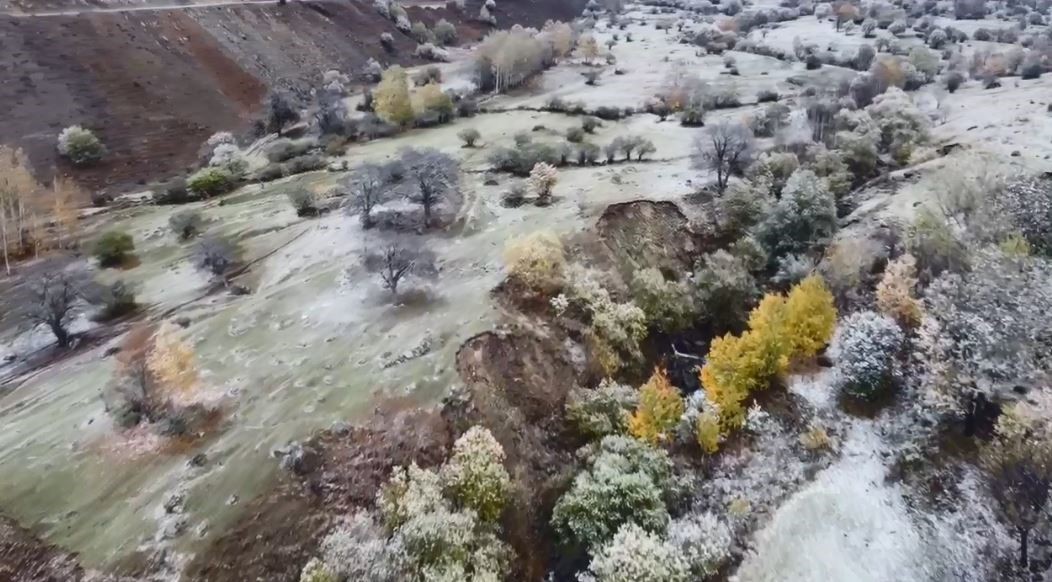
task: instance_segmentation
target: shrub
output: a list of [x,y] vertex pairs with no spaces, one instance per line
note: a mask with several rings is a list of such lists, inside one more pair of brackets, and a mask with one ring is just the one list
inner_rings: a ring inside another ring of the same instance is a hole
[[881,282],[876,287],[876,305],[881,312],[895,319],[901,325],[908,327],[915,327],[920,324],[922,314],[920,302],[915,298],[915,289],[917,284],[916,271],[916,260],[910,254],[905,254],[888,263]]
[[423,22],[418,21],[413,23],[411,29],[410,34],[417,42],[422,44],[431,42],[435,39],[432,33]]
[[265,153],[267,160],[273,163],[286,161],[294,157],[303,155],[317,147],[317,142],[312,139],[291,140],[284,138],[274,140],[266,149]]
[[454,44],[457,39],[457,32],[455,26],[445,19],[441,19],[434,25],[434,35],[441,44],[446,46]]
[[600,272],[574,265],[569,271],[567,278],[567,298],[591,318],[591,337],[593,354],[607,373],[611,374],[619,370],[624,363],[620,355],[626,355],[635,361],[642,357],[640,344],[647,334],[646,314],[632,302],[618,303],[612,299]]
[[195,246],[192,259],[195,267],[209,275],[215,279],[219,279],[224,285],[228,284],[227,275],[228,270],[238,261],[239,250],[237,244],[228,238],[217,236],[209,236],[201,239]]
[[188,190],[186,180],[182,178],[175,178],[167,182],[159,185],[153,190],[153,200],[158,204],[182,204],[191,201],[192,195]]
[[461,579],[500,580],[507,576],[513,554],[499,538],[493,525],[480,520],[474,511],[457,509],[443,495],[441,478],[435,472],[412,465],[408,468],[397,468],[378,496],[377,502],[386,527],[392,534],[389,545],[399,550],[393,562],[397,571],[385,573],[387,579],[402,580],[456,580]]
[[861,71],[867,71],[870,67],[876,55],[875,49],[871,46],[867,44],[859,45],[854,61],[855,69]]
[[583,142],[578,145],[576,150],[578,165],[589,165],[597,163],[600,153],[600,149],[598,145],[588,142]]
[[629,421],[629,432],[635,437],[652,445],[667,442],[680,419],[684,411],[683,399],[676,388],[671,385],[664,370],[659,368],[655,370],[646,384],[640,388],[639,405]]
[[695,305],[689,289],[685,283],[667,280],[659,269],[652,267],[635,271],[630,285],[634,303],[643,310],[650,325],[655,328],[667,332],[675,332],[690,326],[695,316]]
[[666,527],[669,518],[663,499],[671,474],[671,463],[667,454],[632,438],[617,436],[608,436],[603,438],[586,460],[584,469],[576,476],[569,490],[557,501],[552,514],[552,525],[560,540],[572,547],[597,549],[610,540],[624,524],[633,523],[647,531],[661,531]]
[[273,163],[265,166],[256,172],[254,176],[255,180],[262,183],[276,180],[285,176],[285,168],[283,164]]
[[285,175],[292,175],[324,169],[327,165],[324,157],[314,154],[309,154],[294,158],[285,163],[283,170]]
[[684,108],[680,116],[680,124],[686,127],[703,127],[705,110],[700,104],[694,104]]
[[925,82],[931,82],[935,77],[939,69],[940,58],[938,54],[933,51],[921,46],[917,46],[912,49],[909,55],[909,63],[919,72],[923,75]]
[[728,525],[711,512],[688,514],[670,522],[667,532],[667,541],[686,562],[693,580],[703,580],[716,575],[730,557],[733,541],[732,533]]
[[598,582],[687,582],[690,578],[689,566],[683,556],[676,547],[664,542],[658,535],[647,531],[633,523],[628,523],[620,527],[612,539],[597,550],[589,565],[588,574],[580,579]]
[[768,250],[772,258],[811,251],[824,245],[837,230],[835,199],[824,181],[819,178],[810,169],[798,169],[787,180],[780,199],[774,206],[759,228],[759,238]]
[[316,558],[312,558],[304,567],[300,575],[299,582],[337,582],[337,578],[323,562]]
[[1035,252],[1045,255],[1052,255],[1052,180],[1044,178],[1027,178],[1014,181],[1004,186],[993,198],[992,206],[995,212],[1006,219],[1014,230],[1024,237]]
[[716,331],[737,328],[744,321],[746,312],[755,301],[759,293],[755,280],[742,260],[721,249],[706,255],[698,262],[693,276],[695,301],[702,316],[711,323]]
[[326,536],[321,543],[322,561],[335,580],[384,580],[402,573],[398,563],[398,553],[401,549],[387,544],[387,533],[376,522],[372,514],[365,510],[358,510]]
[[917,215],[907,233],[905,244],[907,251],[916,259],[917,269],[920,279],[925,282],[931,281],[945,271],[962,272],[969,267],[969,252],[966,246],[944,220],[930,211],[922,210]]
[[899,326],[890,318],[871,311],[862,311],[850,315],[842,321],[833,337],[829,353],[836,365],[836,384],[844,392],[856,398],[871,399],[879,395],[893,380],[896,373],[896,358],[902,347],[904,336]]
[[497,148],[490,153],[488,160],[496,171],[505,171],[520,176],[528,176],[535,166],[542,162],[551,165],[557,165],[561,162],[558,150],[550,144],[527,142],[512,148]]
[[474,510],[483,522],[495,522],[500,516],[510,492],[510,478],[503,465],[505,455],[501,446],[487,429],[475,425],[466,432],[454,443],[452,455],[441,470],[440,476],[449,495],[461,506]]
[[136,311],[138,307],[134,288],[123,281],[116,281],[112,284],[103,286],[99,289],[99,293],[95,300],[101,306],[98,316],[99,321],[112,320]]
[[60,155],[67,158],[76,166],[87,166],[98,162],[106,155],[106,148],[93,132],[78,125],[66,127],[59,135],[57,145]]
[[472,128],[466,128],[458,132],[458,138],[462,140],[464,144],[464,146],[470,148],[475,147],[476,143],[481,136],[479,130]]
[[813,452],[831,448],[832,443],[831,439],[826,429],[818,423],[811,423],[804,432],[800,435],[798,439],[801,445],[806,449]]
[[93,253],[97,259],[101,267],[115,267],[124,264],[134,249],[134,243],[131,235],[123,232],[115,231],[108,231],[101,236],[96,242],[94,246]]
[[444,123],[452,119],[454,112],[454,105],[452,99],[447,93],[443,92],[437,83],[430,83],[421,89],[417,94],[419,105],[422,114],[417,120],[419,126],[421,118],[425,118],[429,114],[435,117],[437,123]]
[[235,178],[226,168],[210,167],[198,171],[187,180],[187,189],[196,196],[200,198],[208,198],[232,191],[238,185]]
[[766,89],[762,89],[757,94],[757,102],[760,103],[776,102],[780,99],[780,95],[777,91]]
[[696,441],[703,452],[707,454],[714,454],[718,452],[720,443],[722,439],[719,417],[718,413],[714,410],[710,409],[706,409],[699,414],[695,419],[694,429],[695,433],[694,436]]
[[287,193],[287,196],[294,209],[298,217],[316,216],[319,212],[317,197],[313,192],[305,189],[297,189]]
[[1048,283],[1052,278],[1052,270],[1048,261],[1027,257],[1006,256],[996,251],[985,251],[977,254],[967,275],[947,272],[939,276],[927,289],[924,299],[925,316],[919,336],[930,365],[930,378],[925,387],[929,400],[938,411],[966,417],[972,414],[977,396],[984,393],[989,401],[1013,387],[1032,385],[1033,379],[1046,373],[1052,353],[1049,342],[1037,338],[1052,337],[1052,287]]
[[401,66],[393,66],[384,72],[380,83],[373,92],[374,98],[374,109],[377,115],[384,121],[397,126],[408,126],[414,119],[414,114],[410,97],[406,72]]
[[821,277],[812,275],[806,278],[791,289],[786,299],[785,330],[790,339],[790,357],[802,356],[811,357],[817,354],[829,341],[834,331],[836,323],[836,310],[833,297]]
[[965,79],[963,74],[957,71],[949,71],[944,77],[945,86],[948,92],[953,93],[962,85]]
[[579,143],[583,141],[585,137],[585,132],[583,128],[577,127],[573,127],[567,130],[566,135],[567,141],[574,143]]
[[532,169],[527,180],[528,187],[534,191],[537,196],[537,205],[546,205],[550,203],[551,197],[551,192],[558,180],[558,170],[553,166],[543,162],[538,162]]
[[770,137],[774,136],[776,132],[788,125],[790,114],[790,110],[788,106],[778,103],[774,103],[767,106],[762,113],[751,118],[750,122],[750,126],[755,137]]
[[756,158],[754,162],[746,168],[745,175],[752,183],[752,187],[764,189],[769,196],[776,198],[780,197],[788,180],[799,167],[799,160],[796,155],[791,152],[765,152]]
[[547,294],[557,290],[563,285],[563,273],[566,263],[562,244],[556,235],[546,231],[540,231],[512,241],[508,245],[504,252],[504,259],[509,271],[509,276],[517,280],[527,287],[535,291]]
[[608,435],[627,434],[632,411],[636,409],[639,403],[639,392],[633,387],[616,383],[607,379],[594,389],[575,388],[571,390],[567,398],[566,409],[567,418],[580,434],[590,439],[600,438]]
[[581,127],[584,132],[589,134],[594,133],[595,129],[602,125],[600,120],[594,117],[588,116],[583,119],[581,123]]
[[169,227],[180,241],[185,241],[194,237],[203,232],[204,221],[201,213],[195,210],[185,210],[173,214],[169,219]]
[[394,38],[392,34],[388,32],[384,32],[379,35],[380,42],[384,49],[388,52],[394,52],[395,48],[394,42]]

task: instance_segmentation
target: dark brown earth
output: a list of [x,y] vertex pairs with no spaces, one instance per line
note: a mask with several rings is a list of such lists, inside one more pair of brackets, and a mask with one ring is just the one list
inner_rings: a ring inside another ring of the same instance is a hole
[[0,516],[0,581],[7,582],[78,582],[83,578],[84,572],[78,564],[75,556],[43,542],[27,530],[7,518]]
[[437,412],[424,410],[401,411],[389,410],[380,413],[360,427],[322,432],[304,445],[310,459],[301,475],[286,476],[271,492],[248,502],[238,523],[189,564],[187,579],[214,582],[265,580],[269,582],[296,582],[307,560],[315,554],[317,545],[333,524],[335,518],[372,503],[381,485],[386,481],[394,467],[414,462],[423,467],[438,466],[445,458],[452,441],[447,426]]
[[549,528],[552,509],[559,495],[566,489],[574,470],[573,453],[581,444],[574,435],[565,434],[565,401],[570,390],[577,383],[576,372],[563,346],[563,338],[552,330],[515,329],[482,333],[466,341],[456,356],[457,369],[468,390],[462,400],[448,403],[444,412],[458,433],[475,424],[481,424],[490,430],[507,454],[506,466],[513,481],[513,498],[508,504],[503,521],[506,538],[516,551],[517,560],[511,580],[540,581],[554,568],[551,541],[554,537]]
[[690,270],[705,245],[699,236],[695,234],[687,218],[675,203],[666,201],[637,200],[608,206],[599,219],[597,225],[598,236],[610,250],[623,274],[629,274],[640,268],[655,267],[677,276],[681,273]]
[[[4,141],[26,149],[41,180],[48,181],[57,172],[71,175],[90,189],[120,192],[182,172],[195,162],[201,143],[217,130],[246,132],[271,87],[303,96],[327,69],[356,74],[371,57],[385,63],[419,64],[411,55],[416,43],[376,12],[368,0],[315,0],[276,5],[252,5],[20,18],[0,15],[0,112],[0,126],[4,127]],[[57,158],[54,140],[64,127],[78,123],[95,131],[111,151],[106,161],[93,169],[74,169]],[[570,19],[583,8],[584,0],[505,0],[494,10],[500,25],[541,25],[549,18]],[[473,20],[482,2],[475,0],[462,15],[444,8],[409,7],[410,18],[432,24],[443,17],[455,23],[464,42],[480,38],[489,27]],[[396,54],[388,55],[378,43],[381,32],[390,32],[396,40]],[[59,5],[36,2],[35,9]]]

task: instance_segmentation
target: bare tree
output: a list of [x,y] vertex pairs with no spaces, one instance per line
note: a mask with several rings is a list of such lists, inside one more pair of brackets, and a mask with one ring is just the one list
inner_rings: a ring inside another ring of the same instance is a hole
[[431,224],[434,207],[444,199],[457,193],[459,168],[457,163],[451,156],[430,148],[417,150],[410,148],[402,152],[402,158],[405,163],[408,175],[415,183],[415,192],[410,195],[410,199],[423,207],[423,227],[428,228]]
[[31,303],[25,317],[36,326],[46,325],[56,338],[58,346],[62,348],[69,348],[71,336],[68,326],[75,304],[80,295],[74,280],[68,273],[57,270],[48,270],[31,284],[30,289]]
[[399,284],[408,276],[428,277],[435,274],[433,253],[414,244],[396,239],[390,239],[380,243],[377,247],[366,251],[362,261],[366,269],[379,275],[383,286],[393,296],[397,295]]
[[717,178],[717,190],[721,193],[725,191],[729,178],[733,173],[740,172],[748,163],[752,156],[754,145],[751,132],[745,124],[738,122],[719,122],[711,125],[704,134],[695,139],[692,157],[695,167],[714,170]]
[[357,210],[359,214],[359,218],[364,228],[371,228],[374,223],[371,213],[374,207],[382,202],[384,193],[386,187],[385,172],[381,166],[373,163],[366,163],[355,169],[348,179],[347,183],[352,198],[350,208]]
[[199,269],[222,281],[225,287],[230,285],[226,275],[228,271],[236,262],[239,254],[236,244],[226,238],[215,236],[210,236],[203,239],[195,246],[193,257],[193,263]]

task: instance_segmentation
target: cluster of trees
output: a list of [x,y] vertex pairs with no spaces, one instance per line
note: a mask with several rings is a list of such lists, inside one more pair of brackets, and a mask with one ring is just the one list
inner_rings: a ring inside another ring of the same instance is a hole
[[22,258],[37,256],[48,249],[72,247],[78,243],[77,236],[79,229],[77,207],[88,203],[89,196],[71,180],[56,177],[50,188],[39,183],[34,176],[28,159],[23,151],[0,145],[0,248],[6,273],[11,274],[12,262]]
[[190,434],[196,431],[207,418],[210,410],[200,402],[201,385],[194,350],[189,342],[179,337],[179,327],[171,323],[164,323],[158,330],[147,324],[136,326],[126,336],[116,357],[117,364],[110,384],[101,395],[107,411],[117,426],[125,430],[143,424],[163,436],[174,437]]
[[581,129],[573,128],[567,132],[567,141],[562,143],[551,143],[536,141],[527,133],[517,134],[515,146],[497,148],[490,152],[488,159],[494,170],[506,172],[521,176],[528,176],[538,164],[560,167],[574,162],[582,166],[600,163],[600,156],[605,155],[606,163],[610,164],[620,161],[629,161],[633,159],[640,162],[647,156],[656,152],[656,148],[651,140],[641,136],[629,135],[616,137],[604,146],[600,146],[586,139],[586,135],[593,130],[597,122],[592,118],[586,118]]
[[[385,230],[414,230],[421,233],[435,226],[454,213],[460,200],[459,179],[459,165],[454,158],[437,150],[409,148],[401,151],[398,158],[385,164],[365,163],[355,168],[344,183],[348,196],[347,213],[356,214],[364,228],[370,229],[377,226]],[[436,274],[434,255],[417,239],[392,233],[378,238],[366,250],[363,256],[363,265],[368,271],[376,273],[385,289],[394,297],[398,294],[399,285],[409,277],[430,278]],[[378,211],[384,204],[396,200],[410,201],[420,209],[419,216],[406,216],[403,210],[385,211],[378,216]]]
[[511,479],[504,466],[505,456],[502,447],[484,427],[472,427],[458,438],[447,461],[435,469],[423,469],[414,465],[396,468],[377,496],[374,508],[361,508],[322,541],[319,555],[307,564],[301,576],[301,582],[335,582],[342,580],[503,580],[509,572],[514,552],[499,536],[502,530],[500,518],[510,495]]
[[516,26],[509,30],[490,33],[475,49],[475,61],[476,81],[480,91],[490,91],[501,92],[518,87],[534,75],[551,66],[559,59],[569,55],[575,46],[576,35],[572,27],[565,23],[548,21],[541,31]]

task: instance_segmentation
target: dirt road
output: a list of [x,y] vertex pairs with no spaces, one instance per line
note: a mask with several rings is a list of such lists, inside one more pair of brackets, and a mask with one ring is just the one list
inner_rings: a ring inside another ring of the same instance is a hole
[[157,5],[105,7],[87,7],[72,9],[37,11],[28,12],[20,11],[17,8],[0,13],[16,17],[34,18],[39,17],[75,16],[87,13],[116,13],[164,11],[197,8],[250,5],[268,5],[279,4],[281,0],[217,0],[212,1],[185,3],[169,3]]

